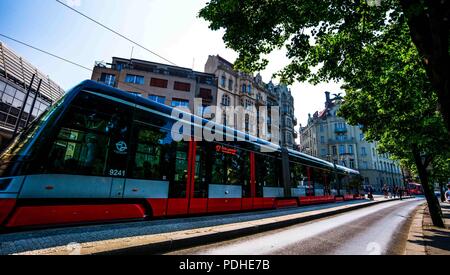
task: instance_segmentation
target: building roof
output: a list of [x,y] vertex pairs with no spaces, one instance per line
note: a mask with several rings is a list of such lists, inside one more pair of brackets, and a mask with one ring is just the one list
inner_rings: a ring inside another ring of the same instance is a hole
[[33,75],[36,75],[32,88],[36,91],[39,81],[42,80],[42,84],[39,92],[51,101],[55,101],[64,95],[65,91],[56,83],[50,79],[48,75],[39,70],[34,66],[23,58],[7,47],[4,43],[0,41],[0,72],[4,73],[6,78],[27,87],[30,85]]

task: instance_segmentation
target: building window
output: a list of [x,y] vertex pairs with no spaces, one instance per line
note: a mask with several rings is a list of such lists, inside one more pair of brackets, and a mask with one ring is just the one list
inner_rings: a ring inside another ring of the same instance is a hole
[[249,95],[250,94],[252,93],[252,87],[249,83],[247,91]]
[[[288,133],[287,136],[287,143],[289,146],[293,144],[293,138],[292,134]],[[317,156],[317,151],[316,154]]]
[[324,132],[324,127],[322,123],[320,126],[320,132]]
[[326,157],[327,155],[327,150],[325,149],[321,149],[321,155],[322,157]]
[[115,86],[116,78],[117,77],[113,74],[102,73],[101,75],[100,82],[101,82],[107,85],[111,86]]
[[144,76],[135,75],[127,74],[125,81],[127,83],[137,84],[140,85],[144,85]]
[[156,78],[151,78],[150,86],[155,87],[163,88],[167,88],[168,86],[168,80]]
[[222,97],[222,105],[225,106],[230,106],[231,102],[230,101],[230,97],[228,95],[224,94]]
[[332,147],[333,155],[337,155],[337,148],[338,147],[334,146]]
[[213,98],[212,94],[212,90],[210,89],[200,88],[199,95],[202,99],[204,101],[206,101],[210,103],[212,102]]
[[222,76],[221,79],[221,85],[222,87],[226,87],[226,76]]
[[368,162],[366,161],[365,160],[362,164],[362,169],[368,169]]
[[321,144],[324,144],[325,142],[325,137],[323,136],[321,136],[320,139]]
[[245,117],[245,131],[247,134],[250,130],[250,118],[249,114],[246,114]]
[[189,102],[188,100],[178,99],[173,99],[172,102],[171,106],[174,107],[184,107],[189,108]]
[[230,91],[234,91],[233,90],[234,83],[232,79],[229,79],[228,84],[228,88]]
[[246,93],[246,84],[243,84],[242,87],[242,93]]
[[354,153],[353,149],[353,145],[349,145],[348,148],[349,154],[353,155]]
[[149,98],[151,100],[162,104],[166,104],[165,103],[166,98],[162,96],[152,95],[150,95]]
[[361,155],[363,156],[367,156],[367,154],[366,147],[362,147],[361,150]]
[[191,88],[191,84],[189,83],[179,82],[175,82],[174,85],[174,90],[182,91],[186,92],[190,92]]
[[354,160],[350,160],[350,168],[353,169],[355,168],[355,161]]
[[335,125],[335,129],[338,130],[342,130],[346,128],[345,125],[345,123],[339,122],[341,123],[336,123]]
[[339,148],[339,153],[340,155],[344,155],[346,153],[345,146],[346,145],[340,145]]
[[246,101],[245,99],[245,108],[247,109],[253,107],[253,102],[251,100],[247,99]]
[[360,141],[363,141],[364,139],[364,135],[362,132],[360,135]]

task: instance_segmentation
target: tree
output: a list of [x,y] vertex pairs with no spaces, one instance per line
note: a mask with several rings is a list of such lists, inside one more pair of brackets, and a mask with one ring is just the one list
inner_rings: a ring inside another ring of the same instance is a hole
[[401,6],[408,19],[408,23],[412,39],[418,49],[429,78],[434,88],[437,92],[439,109],[443,114],[444,119],[448,129],[450,130],[450,57],[449,44],[450,36],[450,1],[446,0],[400,0]]
[[[419,50],[418,59],[422,61],[432,85],[437,93],[437,106],[443,116],[447,129],[450,129],[450,87],[449,83],[450,63],[448,43],[449,39],[449,22],[450,0],[366,0],[275,0],[212,0],[200,11],[199,16],[210,22],[210,28],[214,30],[225,28],[224,40],[227,46],[239,52],[239,57],[235,64],[238,69],[251,72],[259,71],[267,66],[268,61],[261,57],[285,46],[291,63],[278,74],[284,81],[289,83],[295,80],[302,82],[307,80],[314,82],[333,80],[346,80],[352,77],[352,70],[346,66],[348,58],[362,50],[365,45],[377,43],[380,34],[386,28],[405,25],[405,19],[409,27],[409,35]],[[320,67],[317,72],[313,72],[312,68]]]
[[316,82],[332,80],[341,80],[346,84],[343,88],[347,91],[346,100],[341,109],[341,114],[354,124],[361,124],[369,140],[379,140],[382,150],[390,152],[398,158],[408,159],[415,163],[426,196],[433,222],[436,226],[443,226],[440,207],[432,189],[430,188],[428,167],[443,151],[448,150],[448,133],[441,113],[437,111],[438,102],[443,103],[441,94],[435,92],[435,83],[429,80],[429,70],[424,69],[422,59],[411,38],[411,18],[420,13],[423,6],[413,6],[417,9],[413,14],[410,6],[406,7],[408,12],[406,16],[399,2],[394,0],[381,1],[380,6],[370,6],[364,1],[337,0],[317,1],[299,0],[295,1],[279,0],[267,1],[213,0],[200,12],[200,16],[210,21],[212,29],[226,28],[224,42],[240,54],[236,64],[239,69],[252,72],[263,69],[268,63],[262,56],[286,45],[287,53],[292,62],[277,74],[285,82],[290,83],[294,80]]
[[450,154],[446,154],[444,153],[441,155],[437,156],[433,162],[432,161],[431,177],[433,181],[434,182],[439,183],[439,185],[441,196],[441,200],[443,203],[446,199],[445,196],[446,186],[450,177]]
[[367,139],[379,141],[379,151],[392,153],[395,158],[406,160],[415,164],[429,207],[434,225],[443,227],[442,214],[439,203],[435,197],[429,170],[431,166],[441,169],[444,165],[440,164],[440,160],[448,155],[450,148],[447,132],[441,115],[436,109],[437,98],[422,66],[416,49],[412,44],[408,35],[408,30],[405,26],[401,28],[394,27],[386,30],[379,36],[393,38],[390,32],[395,30],[396,38],[387,42],[373,45],[367,45],[356,59],[361,64],[367,64],[365,68],[361,66],[355,66],[353,70],[354,77],[345,86],[347,93],[339,115],[343,116],[349,123],[362,125]]

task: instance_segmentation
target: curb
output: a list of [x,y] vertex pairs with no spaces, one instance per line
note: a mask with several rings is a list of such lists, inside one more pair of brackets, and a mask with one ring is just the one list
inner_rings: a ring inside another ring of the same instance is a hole
[[[183,249],[225,241],[273,230],[279,229],[303,223],[328,217],[369,207],[376,205],[394,201],[398,201],[401,199],[389,199],[391,200],[373,202],[352,206],[346,208],[334,210],[317,214],[280,221],[271,222],[266,224],[256,225],[252,225],[241,228],[221,232],[217,232],[204,235],[173,240],[164,241],[141,245],[117,249],[92,254],[95,255],[119,255],[128,254],[126,255],[160,254]],[[408,197],[403,200],[411,199],[414,197]]]
[[407,243],[405,249],[405,255],[427,255],[426,251],[426,247],[424,238],[423,227],[424,212],[427,206],[426,202],[425,204],[419,206],[414,215],[413,219],[408,235]]

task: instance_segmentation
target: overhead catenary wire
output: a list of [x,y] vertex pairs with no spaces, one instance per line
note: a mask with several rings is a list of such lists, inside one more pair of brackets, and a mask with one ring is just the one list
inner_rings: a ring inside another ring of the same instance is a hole
[[89,71],[92,72],[92,69],[89,68],[77,63],[62,57],[44,50],[37,47],[24,42],[6,35],[0,33],[0,36],[30,48],[43,53],[51,56],[58,59],[76,66]]
[[[4,37],[18,43],[43,53],[52,57],[60,60],[75,66],[80,67],[91,72],[93,71],[93,70],[77,63],[66,58],[62,57],[61,57],[46,50],[41,49],[37,47],[21,41],[8,36],[4,35],[0,33],[0,36]],[[119,83],[130,88],[136,89],[137,90],[141,92],[148,93],[145,90],[121,81],[119,81]]]
[[91,21],[109,31],[132,43],[137,46],[152,54],[169,63],[172,65],[177,66],[175,63],[160,55],[137,42],[133,40],[113,29],[96,20],[89,16],[83,13],[63,2],[59,0],[55,1],[78,14]]

